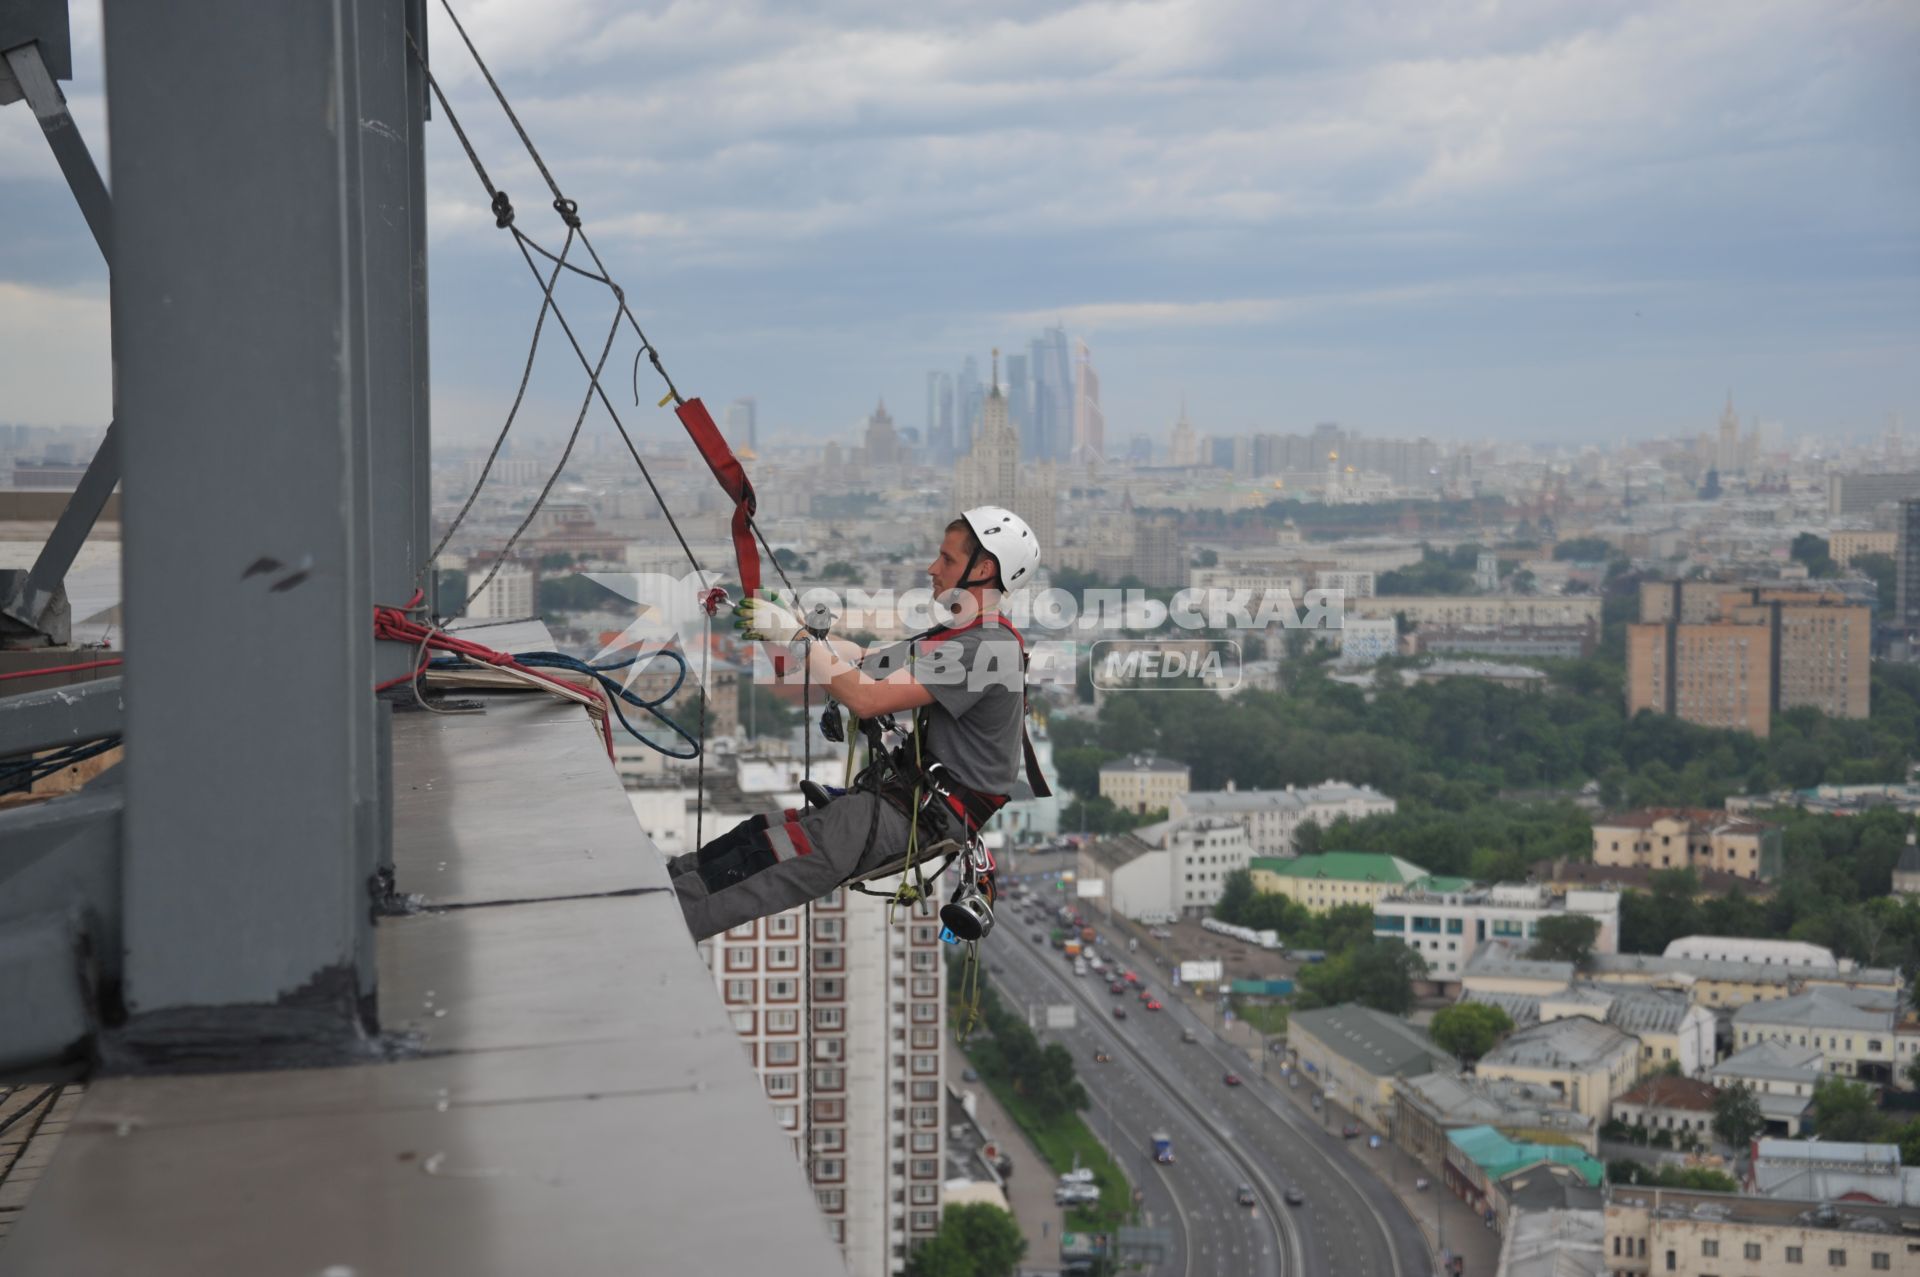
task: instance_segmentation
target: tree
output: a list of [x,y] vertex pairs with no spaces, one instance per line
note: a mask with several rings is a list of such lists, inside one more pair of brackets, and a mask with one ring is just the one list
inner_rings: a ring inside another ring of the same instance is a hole
[[943,1211],[939,1232],[912,1253],[907,1266],[908,1277],[1011,1277],[1028,1246],[1011,1214],[987,1203],[949,1206]]
[[1815,1130],[1822,1139],[1837,1142],[1877,1142],[1886,1124],[1876,1105],[1874,1091],[1867,1086],[1836,1077],[1825,1077],[1816,1082],[1813,1100]]
[[1893,558],[1890,554],[1874,553],[1853,555],[1848,566],[1875,581],[1877,589],[1877,616],[1882,619],[1893,618],[1897,603],[1896,566]]
[[1224,921],[1238,925],[1249,925],[1242,921],[1248,914],[1253,906],[1256,894],[1249,870],[1238,869],[1229,872],[1223,882],[1220,898],[1214,909],[1214,916]]
[[1916,1117],[1906,1123],[1888,1132],[1888,1138],[1899,1145],[1902,1165],[1910,1167],[1920,1166],[1920,1117]]
[[1598,919],[1577,913],[1543,917],[1537,925],[1536,941],[1529,951],[1529,957],[1540,960],[1572,962],[1576,967],[1583,968],[1591,961],[1592,948],[1599,931]]
[[1560,541],[1555,544],[1552,557],[1557,561],[1598,562],[1608,561],[1613,549],[1603,537],[1578,537]]
[[1765,1120],[1754,1092],[1743,1082],[1736,1082],[1718,1093],[1714,1100],[1712,1126],[1717,1137],[1738,1149],[1747,1149],[1752,1139],[1765,1130]]
[[1326,961],[1301,968],[1298,976],[1302,989],[1317,1006],[1356,1002],[1393,1015],[1403,1015],[1413,1006],[1412,980],[1426,974],[1424,958],[1397,940],[1371,939],[1336,956],[1330,954]]
[[1474,1002],[1461,1002],[1436,1012],[1430,1027],[1430,1035],[1436,1044],[1460,1060],[1464,1065],[1485,1055],[1501,1035],[1512,1030],[1513,1022],[1505,1009],[1490,1004]]
[[1832,577],[1838,575],[1838,567],[1830,556],[1829,541],[1812,533],[1800,533],[1792,542],[1790,552],[1792,559],[1806,564],[1810,577]]

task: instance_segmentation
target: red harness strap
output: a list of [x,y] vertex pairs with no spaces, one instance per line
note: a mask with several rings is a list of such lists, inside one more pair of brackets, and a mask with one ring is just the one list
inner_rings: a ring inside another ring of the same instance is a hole
[[757,594],[761,586],[761,563],[750,522],[757,508],[754,490],[742,467],[700,399],[696,397],[682,402],[675,408],[677,415],[723,489],[735,503],[731,529],[743,594],[749,597]]

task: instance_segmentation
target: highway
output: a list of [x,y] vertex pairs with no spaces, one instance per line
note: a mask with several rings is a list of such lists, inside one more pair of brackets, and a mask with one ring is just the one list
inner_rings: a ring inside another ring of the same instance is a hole
[[[1285,1273],[1285,1277],[1427,1277],[1433,1265],[1420,1230],[1391,1191],[1363,1167],[1336,1131],[1323,1127],[1249,1067],[1244,1056],[1221,1042],[1177,1000],[1163,999],[1165,1010],[1149,1013],[1134,995],[1112,996],[1102,976],[1075,977],[1057,950],[1030,942],[1033,930],[1050,928],[1027,907],[1013,907],[1002,917],[1004,927],[982,951],[996,989],[1017,1004],[1072,1003],[1079,1011],[1080,1028],[1048,1035],[1067,1044],[1096,1107],[1087,1117],[1102,1138],[1112,1109],[1118,1150],[1130,1175],[1138,1178],[1150,1128],[1171,1130],[1180,1161],[1164,1169],[1185,1225],[1183,1267],[1166,1266],[1160,1271],[1190,1276]],[[1235,1205],[1235,1191],[1241,1182],[1253,1185],[1261,1204],[1252,1210]],[[1168,992],[1162,970],[1134,968],[1156,993]],[[1298,1185],[1307,1200],[1289,1208],[1279,1198],[1287,1185]],[[1244,1076],[1244,1086],[1227,1087],[1222,1078],[1230,1070]],[[1091,1062],[1096,1048],[1115,1056],[1110,1065]],[[1118,1022],[1110,1014],[1115,1003],[1126,1005],[1129,1018]],[[1182,1043],[1182,1029],[1194,1030],[1198,1042]]]
[[[1278,1184],[1272,1185],[1253,1209],[1236,1201],[1240,1184],[1255,1184],[1243,1157],[1148,1073],[1131,1054],[1129,1030],[1136,1020],[1155,1018],[1136,999],[1127,998],[1129,1021],[1115,1021],[1108,1005],[1080,1006],[1075,1029],[1045,1031],[1044,1038],[1065,1044],[1074,1054],[1076,1068],[1094,1104],[1085,1119],[1112,1151],[1129,1179],[1144,1192],[1148,1223],[1172,1226],[1175,1244],[1167,1262],[1151,1271],[1183,1277],[1304,1277],[1297,1265],[1281,1262],[1285,1247]],[[1064,1001],[1074,978],[1055,950],[1030,946],[1025,926],[1016,936],[1009,926],[1004,945],[990,947],[989,981],[1009,1007],[1038,1007]],[[1158,1130],[1172,1133],[1176,1161],[1169,1166],[1151,1160],[1151,1135]],[[1095,1063],[1096,1050],[1113,1055],[1112,1063]]]

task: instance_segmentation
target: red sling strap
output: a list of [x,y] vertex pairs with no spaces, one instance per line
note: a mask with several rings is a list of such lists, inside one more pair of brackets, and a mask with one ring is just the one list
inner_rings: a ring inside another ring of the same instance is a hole
[[754,490],[742,467],[700,399],[696,397],[681,402],[674,410],[720,485],[735,504],[731,528],[743,596],[755,596],[761,588],[761,563],[750,522],[757,508]]

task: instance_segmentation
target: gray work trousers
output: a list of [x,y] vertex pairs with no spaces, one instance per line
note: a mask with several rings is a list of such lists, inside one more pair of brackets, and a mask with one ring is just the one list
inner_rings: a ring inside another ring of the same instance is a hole
[[[910,826],[904,814],[889,801],[864,790],[840,796],[825,806],[797,812],[798,834],[779,814],[771,818],[768,835],[777,860],[762,870],[717,890],[711,889],[698,870],[690,867],[673,877],[673,885],[694,940],[703,939],[757,918],[785,911],[826,895],[850,879],[906,854]],[[943,837],[955,837],[960,821],[948,816],[943,835],[930,836],[923,820],[919,846],[926,849]]]

